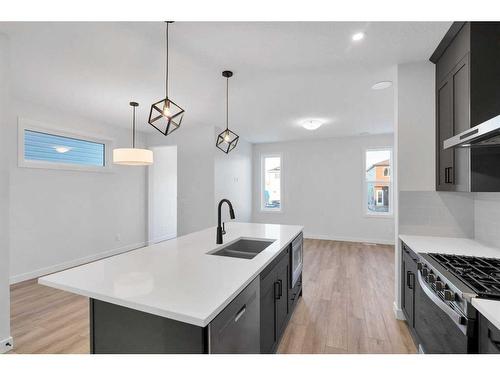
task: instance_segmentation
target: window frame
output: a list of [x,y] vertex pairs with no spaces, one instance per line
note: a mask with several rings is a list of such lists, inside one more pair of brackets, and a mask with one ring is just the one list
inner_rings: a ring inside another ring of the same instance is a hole
[[[26,119],[19,117],[18,120],[18,167],[27,168],[79,171],[90,172],[101,172],[110,173],[112,170],[112,151],[114,143],[112,140],[95,136],[80,132],[69,131],[47,124],[32,120]],[[61,163],[37,160],[25,160],[25,130],[43,133],[51,135],[59,136],[97,143],[104,144],[104,166],[99,166],[84,165],[65,163]]]
[[[393,180],[392,175],[390,171],[393,167],[393,146],[385,146],[383,147],[369,147],[364,149],[363,158],[362,162],[363,162],[362,176],[363,186],[363,208],[364,216],[368,218],[379,218],[392,219],[394,216],[393,207],[394,203]],[[366,174],[366,157],[368,151],[389,151],[390,155],[389,162],[389,176],[390,180],[388,184],[389,190],[389,212],[373,212],[368,210],[368,183],[371,182],[376,183],[378,182],[385,185],[387,182],[374,179],[373,181],[367,179]]]
[[[259,187],[260,191],[260,212],[272,212],[279,213],[283,211],[283,157],[281,153],[267,153],[261,154],[260,169],[260,183]],[[280,208],[269,208],[265,207],[264,201],[265,181],[265,158],[278,157],[280,158]]]

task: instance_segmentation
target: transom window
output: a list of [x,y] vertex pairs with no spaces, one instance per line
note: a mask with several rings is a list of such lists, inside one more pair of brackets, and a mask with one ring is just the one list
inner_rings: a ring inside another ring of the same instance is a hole
[[75,134],[45,126],[41,126],[34,122],[20,119],[18,136],[19,140],[19,166],[24,167],[54,169],[62,169],[96,171],[104,171],[109,170],[107,160],[107,156],[112,148],[109,141],[94,138]]

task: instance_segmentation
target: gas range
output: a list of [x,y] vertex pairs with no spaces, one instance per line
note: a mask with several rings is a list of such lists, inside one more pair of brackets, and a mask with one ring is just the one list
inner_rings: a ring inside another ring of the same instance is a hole
[[470,288],[481,298],[500,299],[500,259],[468,256],[430,253],[429,256],[438,262],[441,266],[460,280]]

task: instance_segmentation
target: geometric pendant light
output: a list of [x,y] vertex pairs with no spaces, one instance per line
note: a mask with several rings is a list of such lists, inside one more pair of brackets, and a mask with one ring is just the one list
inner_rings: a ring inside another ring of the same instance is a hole
[[135,117],[136,108],[139,104],[136,102],[129,102],[130,106],[132,106],[133,110],[132,137],[132,148],[118,148],[113,150],[113,163],[116,164],[123,165],[140,166],[149,165],[153,164],[153,153],[151,150],[135,148]]
[[152,104],[149,117],[148,123],[166,136],[168,135],[180,127],[185,111],[168,97],[169,51],[169,24],[174,22],[172,21],[168,21],[166,27],[166,58],[165,91],[166,93],[165,98]]
[[216,142],[216,147],[218,148],[227,154],[235,148],[239,140],[239,136],[228,128],[228,120],[229,104],[228,99],[229,95],[228,90],[228,86],[229,78],[233,76],[233,72],[229,71],[223,71],[222,76],[226,78],[226,129],[218,135]]

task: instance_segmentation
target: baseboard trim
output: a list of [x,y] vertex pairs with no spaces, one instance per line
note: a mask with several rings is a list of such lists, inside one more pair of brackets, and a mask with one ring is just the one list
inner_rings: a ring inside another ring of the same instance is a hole
[[304,238],[311,239],[329,240],[338,241],[351,242],[368,243],[388,245],[394,245],[394,240],[375,239],[365,238],[359,238],[345,237],[337,236],[321,235],[308,233],[304,232]]
[[151,245],[161,242],[169,240],[177,237],[177,234],[175,233],[169,233],[169,234],[161,236],[160,237],[149,240],[148,241],[148,246]]
[[6,353],[11,350],[13,349],[14,345],[12,336],[8,337],[8,338],[0,340],[0,354]]
[[98,260],[123,253],[146,246],[146,242],[140,242],[142,243],[133,244],[110,250],[89,256],[69,261],[55,265],[38,269],[33,271],[16,275],[10,277],[10,284],[13,284],[43,276],[49,274],[78,266]]
[[395,301],[393,304],[393,311],[397,320],[406,320],[404,313],[401,308],[398,307]]

